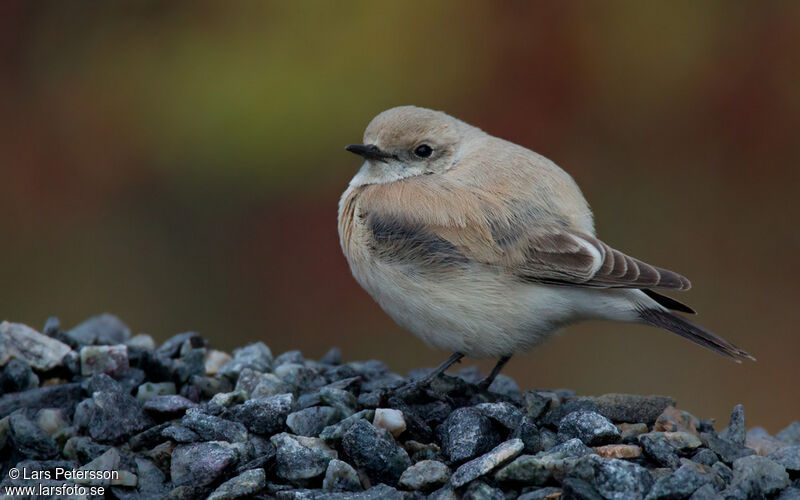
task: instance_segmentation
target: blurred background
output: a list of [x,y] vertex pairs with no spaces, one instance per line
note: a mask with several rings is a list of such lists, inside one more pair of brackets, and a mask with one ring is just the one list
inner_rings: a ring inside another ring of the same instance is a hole
[[180,331],[197,330],[225,351],[261,339],[276,353],[297,348],[310,358],[339,345],[346,360],[379,358],[397,372],[440,363],[449,353],[434,351],[393,323],[351,277],[339,247],[336,225],[337,200],[360,163],[342,147],[360,141],[363,129],[375,114],[394,105],[415,104],[442,110],[550,157],[575,177],[594,208],[599,236],[622,251],[690,276],[695,289],[679,297],[701,311],[698,321],[756,355],[758,362],[738,365],[670,334],[641,326],[591,323],[573,327],[532,353],[514,358],[505,370],[523,389],[567,387],[584,394],[623,392],[672,394],[682,407],[725,426],[733,404],[745,403],[749,425],[761,425],[774,432],[800,417],[800,294],[797,282],[800,143],[800,2],[344,2],[322,1],[294,2],[31,2],[6,0],[0,10],[0,317],[41,328],[47,316],[58,315],[66,328],[105,310],[161,340]]

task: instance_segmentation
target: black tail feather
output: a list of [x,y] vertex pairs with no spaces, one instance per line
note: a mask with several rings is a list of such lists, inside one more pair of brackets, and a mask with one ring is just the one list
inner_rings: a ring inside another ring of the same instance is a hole
[[671,297],[666,296],[649,289],[641,289],[641,291],[660,305],[668,309],[691,314],[696,314],[696,311],[689,306]]
[[668,311],[653,309],[641,309],[639,313],[642,320],[647,324],[665,329],[738,362],[744,359],[755,360],[750,354],[710,331],[675,314]]

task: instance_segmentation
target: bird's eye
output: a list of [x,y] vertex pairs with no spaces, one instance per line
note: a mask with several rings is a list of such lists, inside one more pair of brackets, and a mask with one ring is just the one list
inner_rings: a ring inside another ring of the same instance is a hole
[[421,144],[415,148],[413,152],[417,157],[422,158],[428,158],[433,153],[433,149],[429,145],[425,144]]

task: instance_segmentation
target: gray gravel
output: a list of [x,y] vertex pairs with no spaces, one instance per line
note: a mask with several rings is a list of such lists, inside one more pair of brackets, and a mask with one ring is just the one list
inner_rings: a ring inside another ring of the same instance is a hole
[[800,498],[800,423],[794,422],[773,437],[760,427],[746,428],[745,409],[737,404],[725,429],[715,430],[711,423],[678,409],[670,397],[615,394],[582,397],[569,390],[521,391],[511,378],[500,376],[487,392],[476,387],[480,375],[473,367],[435,379],[427,389],[405,383],[428,372],[416,369],[408,378],[391,372],[381,361],[343,362],[341,352],[333,348],[317,362],[294,350],[275,356],[266,344],[257,342],[227,354],[213,349],[197,332],[178,333],[159,346],[148,335],[131,336],[129,327],[113,315],[103,314],[63,331],[57,318],[49,318],[42,333],[25,325],[3,322],[0,331],[0,488],[32,482],[8,477],[10,467],[53,472],[56,467],[91,470],[116,469],[121,477],[105,484],[108,498],[319,499],[603,499],[608,500]]

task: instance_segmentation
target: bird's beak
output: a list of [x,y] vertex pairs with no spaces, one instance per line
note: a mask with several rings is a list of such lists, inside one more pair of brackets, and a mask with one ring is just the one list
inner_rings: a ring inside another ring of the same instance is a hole
[[359,155],[368,160],[375,160],[385,162],[387,158],[393,157],[392,155],[384,152],[374,145],[357,145],[355,144],[346,146],[345,149],[350,152]]

